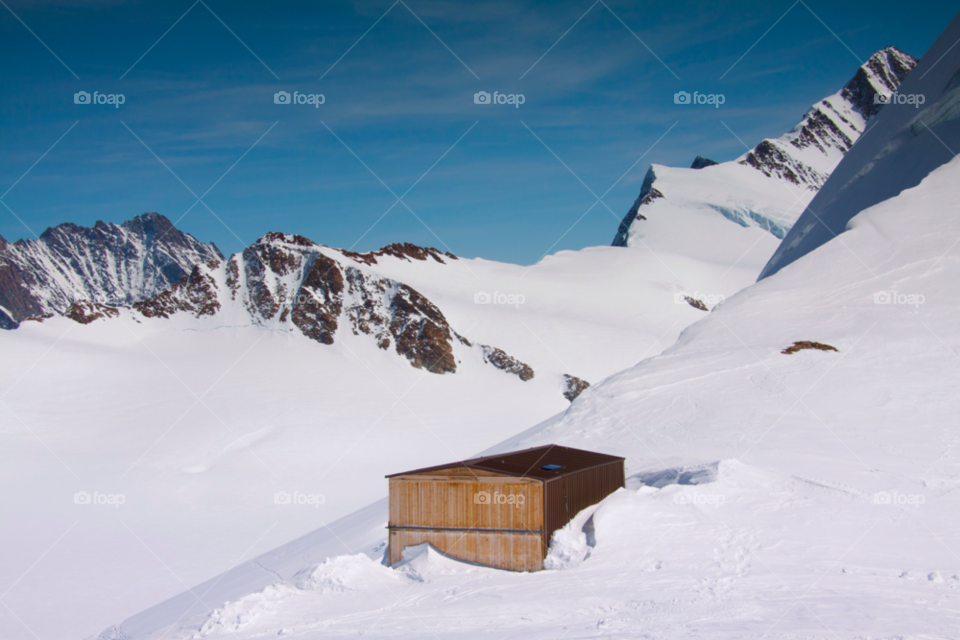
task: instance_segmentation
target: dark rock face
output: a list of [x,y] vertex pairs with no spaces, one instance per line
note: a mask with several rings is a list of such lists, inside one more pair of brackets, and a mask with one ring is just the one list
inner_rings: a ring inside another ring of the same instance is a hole
[[346,267],[348,305],[344,307],[352,330],[357,336],[361,333],[374,336],[380,348],[386,350],[393,344],[397,353],[407,358],[413,367],[425,369],[432,373],[456,372],[456,361],[453,354],[452,331],[445,317],[433,303],[411,287],[395,281],[366,274],[353,267]]
[[917,64],[918,60],[892,46],[888,46],[873,55],[857,72],[844,88],[841,96],[856,106],[865,117],[871,117],[877,114],[883,105],[877,104],[875,98],[878,88],[887,92],[894,92]]
[[638,219],[644,220],[646,219],[639,211],[640,207],[664,196],[662,193],[652,187],[656,177],[652,165],[644,178],[639,195],[631,208],[621,222],[618,228],[617,234],[614,239],[612,246],[627,246],[627,241],[629,229],[633,222]]
[[455,372],[456,364],[452,351],[451,331],[446,319],[436,306],[416,291],[402,284],[390,303],[390,318],[389,331],[395,337],[397,353],[404,355],[415,368],[423,368],[433,373]]
[[176,229],[168,219],[158,213],[145,213],[119,225],[100,222],[89,228],[67,223],[48,229],[36,240],[0,241],[0,304],[14,321],[49,313],[65,313],[74,301],[89,300],[110,306],[128,305],[158,294],[190,274],[194,266],[212,260],[222,260],[222,256],[214,244],[205,244]]
[[[853,141],[841,131],[834,120],[818,108],[808,114],[806,122],[799,135],[789,142],[798,149],[810,147],[815,147],[825,154],[828,147],[835,147],[846,153],[853,146]],[[828,101],[824,101],[825,106],[832,107]],[[833,117],[842,118],[836,112]]]
[[714,160],[697,155],[692,164],[690,168],[693,169],[701,169],[710,166],[719,164]]
[[586,389],[590,386],[590,383],[577,377],[568,374],[564,374],[565,389],[563,393],[564,397],[569,401],[572,402]]
[[819,172],[790,156],[771,140],[763,140],[739,163],[755,168],[767,176],[780,178],[797,185],[802,185],[813,191],[817,191],[829,176]]
[[[917,60],[893,47],[886,47],[873,55],[856,73],[840,93],[841,100],[845,101],[866,120],[876,115],[882,105],[875,103],[875,96],[880,92],[887,94],[896,90],[909,73],[917,65]],[[830,148],[835,148],[845,155],[855,143],[837,125],[838,120],[850,126],[850,121],[846,119],[830,101],[825,99],[813,106],[807,113],[797,128],[798,134],[788,143],[797,149],[816,148],[826,154]],[[774,140],[764,140],[739,163],[758,169],[769,177],[778,177],[817,192],[830,175],[815,170],[794,158]]]
[[218,298],[218,291],[216,280],[209,274],[220,267],[220,261],[212,261],[203,267],[196,265],[189,276],[185,276],[170,289],[154,297],[132,304],[133,308],[146,317],[168,318],[179,312],[188,312],[197,317],[216,314],[221,308]]
[[39,300],[30,293],[30,286],[35,283],[29,272],[25,273],[17,263],[7,257],[7,252],[10,245],[0,236],[0,329],[16,329],[20,321],[29,317],[40,315],[44,312]]
[[116,308],[107,306],[96,302],[83,300],[75,302],[67,310],[64,315],[78,323],[85,325],[102,318],[113,318],[118,317],[119,312]]
[[340,252],[359,263],[370,265],[377,264],[377,257],[390,256],[409,261],[412,259],[425,262],[429,257],[441,264],[445,264],[442,255],[450,259],[457,260],[457,256],[449,252],[442,252],[432,247],[422,247],[409,243],[392,243],[375,252],[359,253],[344,250]]
[[338,327],[338,319],[342,310],[342,297],[344,289],[344,276],[339,264],[325,255],[318,254],[313,256],[306,274],[292,303],[291,322],[298,327],[305,336],[325,344],[333,344],[336,331]]
[[527,381],[534,378],[535,372],[530,366],[516,359],[500,349],[486,345],[479,345],[483,353],[484,361],[504,371],[515,374],[523,381]]

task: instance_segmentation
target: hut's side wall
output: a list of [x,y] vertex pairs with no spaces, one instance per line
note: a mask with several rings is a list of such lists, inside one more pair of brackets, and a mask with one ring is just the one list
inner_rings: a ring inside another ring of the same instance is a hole
[[400,561],[404,547],[428,542],[444,553],[467,561],[514,570],[534,570],[542,567],[543,505],[543,488],[540,480],[505,476],[442,475],[434,473],[430,475],[402,476],[390,478],[389,501],[390,527],[388,558],[390,565]]
[[447,530],[391,529],[389,540],[389,563],[393,565],[402,559],[402,550],[408,547],[427,542],[443,553],[465,561],[503,569],[518,571],[536,571],[542,569],[541,535],[539,531],[531,533],[511,533],[476,530],[453,531]]
[[543,552],[545,557],[553,532],[565,526],[580,511],[603,500],[607,496],[625,485],[624,461],[616,461],[608,464],[568,474],[544,483],[544,513]]

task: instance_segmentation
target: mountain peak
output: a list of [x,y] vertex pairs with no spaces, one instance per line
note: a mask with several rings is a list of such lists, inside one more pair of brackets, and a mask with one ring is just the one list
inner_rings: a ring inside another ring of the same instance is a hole
[[613,242],[613,246],[627,246],[634,223],[656,215],[657,211],[671,211],[671,217],[684,210],[716,213],[743,227],[757,226],[782,240],[806,205],[822,187],[841,160],[863,133],[869,120],[879,112],[882,105],[877,96],[886,96],[895,91],[917,63],[916,59],[893,46],[887,46],[871,55],[839,91],[813,104],[795,127],[776,138],[764,139],[737,160],[718,164],[699,155],[689,168],[651,167],[646,176],[637,199],[619,226]]
[[190,273],[196,264],[223,259],[221,252],[213,243],[206,244],[177,229],[169,219],[157,212],[147,212],[119,224],[98,221],[90,228],[67,222],[47,229],[38,238],[0,244],[0,305],[8,310],[15,324],[26,318],[51,313],[63,313],[77,300],[88,300],[107,305],[125,305],[156,295]]
[[878,114],[882,105],[876,102],[875,96],[879,94],[886,96],[894,91],[918,63],[917,59],[893,46],[887,46],[873,54],[857,71],[841,92],[841,97],[852,103],[866,119]]
[[[916,186],[935,169],[955,158],[951,150],[959,140],[956,104],[960,97],[953,80],[960,75],[960,49],[955,47],[960,31],[959,14],[931,46],[924,59],[916,66],[924,68],[906,78],[902,87],[903,94],[923,95],[927,103],[923,110],[916,104],[892,103],[885,106],[871,126],[870,133],[844,159],[808,206],[761,273],[760,278],[766,278],[846,231],[852,219],[866,209]],[[876,78],[882,78],[887,67],[870,64],[860,69],[873,72]],[[891,59],[902,60],[903,53],[896,50],[890,52]]]
[[693,169],[701,169],[710,166],[716,165],[719,163],[709,158],[697,155],[692,164],[690,168]]

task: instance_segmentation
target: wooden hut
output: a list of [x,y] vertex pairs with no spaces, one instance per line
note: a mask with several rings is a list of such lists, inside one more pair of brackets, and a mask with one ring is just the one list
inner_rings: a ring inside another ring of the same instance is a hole
[[427,542],[443,553],[468,562],[517,571],[541,570],[553,532],[563,527],[581,510],[598,502],[624,484],[624,458],[555,445],[546,446],[478,458],[389,475],[388,563],[392,565],[400,561],[405,548]]

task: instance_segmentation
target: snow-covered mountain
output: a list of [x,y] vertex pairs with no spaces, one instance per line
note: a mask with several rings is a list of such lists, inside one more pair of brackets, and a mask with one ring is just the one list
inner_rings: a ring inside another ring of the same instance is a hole
[[114,306],[130,304],[159,293],[177,282],[197,264],[223,258],[216,245],[203,243],[175,228],[167,218],[157,213],[145,213],[121,224],[98,222],[91,229],[68,223],[47,229],[37,238],[10,243],[0,237],[0,328],[11,329],[24,319],[65,312],[75,301],[86,300]]
[[[238,255],[200,263],[170,289],[129,306],[113,307],[81,300],[59,314],[0,333],[4,365],[0,370],[1,501],[5,509],[4,543],[19,553],[0,555],[0,575],[26,575],[2,600],[41,637],[83,636],[211,578],[239,562],[301,536],[383,496],[385,473],[473,454],[563,410],[578,391],[663,350],[711,307],[753,282],[770,253],[739,263],[733,249],[722,260],[686,253],[628,251],[607,246],[560,252],[530,266],[454,257],[426,248],[397,244],[369,254],[347,253],[287,234],[269,234]],[[718,218],[731,247],[749,247],[752,231]],[[275,492],[324,497],[318,506],[277,505]],[[0,606],[0,637],[20,637],[23,624]],[[101,509],[93,498],[123,495],[123,505]],[[74,494],[91,494],[91,504],[74,503]],[[68,532],[58,544],[47,533]]]
[[[453,345],[476,349],[484,361],[525,381],[534,378],[534,370],[493,345],[475,344],[452,328],[440,309],[424,296],[406,284],[377,275],[368,269],[386,256],[403,260],[432,261],[442,266],[459,259],[452,254],[408,244],[389,245],[379,251],[363,254],[326,248],[298,235],[271,232],[228,260],[213,260],[194,266],[190,274],[164,292],[131,305],[135,315],[167,319],[180,315],[192,320],[205,320],[195,327],[256,325],[274,331],[298,331],[305,337],[326,345],[334,344],[338,330],[369,336],[381,350],[394,352],[408,360],[412,366],[437,374],[457,372],[457,359]],[[114,308],[87,302],[77,302],[66,315],[84,324],[118,313]]]
[[[100,638],[319,637],[497,637],[509,638],[628,637],[955,638],[960,576],[960,467],[957,387],[960,301],[960,258],[953,252],[960,229],[954,206],[960,196],[960,160],[954,157],[893,197],[858,211],[841,238],[830,239],[732,298],[683,332],[675,346],[587,389],[564,411],[484,453],[555,443],[627,456],[628,486],[580,515],[554,538],[546,572],[519,574],[461,564],[425,550],[398,569],[381,566],[387,505],[384,499],[246,563],[105,631]],[[913,143],[899,139],[910,127],[893,108],[878,114],[876,129],[886,171],[908,173],[919,155],[917,145],[960,144],[948,100],[941,105]],[[943,32],[919,66],[917,90],[940,96],[960,68],[960,16]],[[836,173],[869,176],[874,155],[848,155]]]
[[784,237],[841,160],[863,133],[867,124],[879,111],[882,104],[875,97],[891,95],[918,62],[912,57],[891,46],[874,53],[841,90],[813,105],[795,127],[778,138],[764,140],[734,161],[720,163],[698,156],[689,169],[652,165],[645,176],[639,196],[621,223],[613,242],[614,246],[674,247],[686,240],[672,236],[670,232],[676,225],[675,218],[689,219],[693,227],[707,217],[720,215],[739,225],[759,227],[779,239]]
[[953,63],[956,52],[944,53],[944,59],[916,74],[911,74],[898,89],[899,98],[884,106],[885,117],[871,122],[863,141],[851,151],[851,162],[842,164],[810,203],[763,270],[761,277],[766,277],[815,249],[843,232],[851,219],[865,208],[893,197],[905,190],[916,186],[935,169],[955,158],[960,123],[960,78]]

